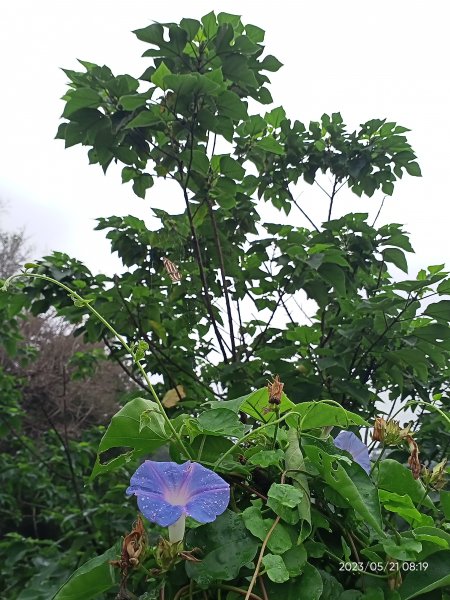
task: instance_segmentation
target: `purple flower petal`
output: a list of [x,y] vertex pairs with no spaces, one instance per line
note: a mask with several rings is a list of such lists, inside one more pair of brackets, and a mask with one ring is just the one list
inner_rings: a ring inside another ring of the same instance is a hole
[[229,484],[223,480],[220,476],[199,464],[188,461],[181,465],[171,462],[163,462],[145,461],[131,477],[130,485],[126,492],[128,495],[135,494],[138,498],[138,505],[141,511],[150,521],[155,522],[162,526],[169,526],[175,523],[183,514],[191,516],[200,522],[211,522],[226,509],[230,498]]
[[368,474],[370,474],[371,466],[370,459],[367,446],[352,432],[346,431],[341,431],[334,440],[335,447],[348,452],[352,455],[354,461],[360,465]]
[[217,516],[223,513],[229,504],[230,496],[229,486],[227,487],[218,488],[208,491],[204,491],[201,493],[192,497],[191,501],[186,506],[187,514],[199,522],[206,523],[214,521]]
[[179,506],[174,506],[163,500],[157,494],[139,494],[137,500],[139,509],[146,518],[151,522],[155,522],[159,525],[164,527],[172,525],[180,518],[183,513],[183,507]]

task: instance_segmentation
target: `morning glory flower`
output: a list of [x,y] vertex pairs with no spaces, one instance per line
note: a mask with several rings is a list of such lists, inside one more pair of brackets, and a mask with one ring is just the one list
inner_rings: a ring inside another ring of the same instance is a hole
[[171,462],[158,462],[146,460],[136,471],[131,478],[130,485],[126,491],[129,496],[133,494],[137,496],[139,509],[149,521],[155,522],[161,526],[169,527],[169,540],[173,543],[183,540],[184,535],[186,514],[202,524],[214,521],[216,517],[224,512],[228,505],[230,497],[230,485],[218,475],[200,464],[189,461],[182,464]]
[[348,452],[352,455],[354,461],[360,465],[368,474],[370,474],[371,466],[368,450],[367,446],[352,432],[348,431],[341,431],[334,440],[335,447]]

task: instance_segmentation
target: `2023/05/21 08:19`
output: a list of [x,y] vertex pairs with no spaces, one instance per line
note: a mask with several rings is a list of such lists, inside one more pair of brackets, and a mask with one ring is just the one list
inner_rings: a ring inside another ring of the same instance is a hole
[[404,561],[400,562],[396,561],[389,561],[385,563],[372,561],[368,562],[360,562],[340,561],[339,571],[356,572],[391,572],[402,571],[407,572],[422,571],[426,571],[429,565],[429,562],[420,562]]

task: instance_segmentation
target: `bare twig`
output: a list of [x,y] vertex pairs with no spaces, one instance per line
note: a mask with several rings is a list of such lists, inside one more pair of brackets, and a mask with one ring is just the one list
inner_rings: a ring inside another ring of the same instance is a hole
[[382,200],[381,204],[373,222],[371,226],[374,227],[379,216],[382,210],[386,197],[385,195]]
[[312,220],[307,214],[300,206],[296,200],[293,197],[289,190],[288,190],[290,195],[290,199],[293,203],[308,221],[313,227],[316,231],[319,231],[319,229]]

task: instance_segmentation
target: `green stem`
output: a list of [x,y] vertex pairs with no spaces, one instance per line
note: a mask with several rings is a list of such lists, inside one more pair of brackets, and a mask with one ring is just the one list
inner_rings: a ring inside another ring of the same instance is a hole
[[402,539],[400,534],[394,526],[393,526],[386,518],[385,523],[389,529],[393,532],[397,542],[398,542],[399,545],[401,545]]
[[177,441],[179,446],[188,458],[193,458],[185,446],[166,413],[164,408],[150,381],[148,376],[141,364],[140,361],[135,358],[135,354],[125,340],[103,316],[76,292],[66,285],[48,276],[32,273],[20,273],[10,277],[5,281],[2,289],[5,290],[13,279],[21,277],[25,277],[44,280],[54,284],[65,290],[73,300],[74,298],[87,307],[87,308],[117,339],[125,349],[132,357],[134,362],[139,370],[150,390],[152,395],[160,410],[162,415],[173,435]]
[[384,445],[380,453],[380,454],[373,465],[372,466],[370,473],[371,476],[373,472],[380,461],[386,450],[387,449]]
[[437,411],[448,423],[450,426],[450,417],[443,411],[438,407],[431,403],[425,401],[411,400],[406,404],[404,408],[405,408],[413,404],[418,404],[424,406],[426,406]]
[[206,437],[205,433],[202,437],[196,461],[199,462],[200,462],[203,451],[204,446],[206,438]]
[[429,483],[428,485],[427,483],[425,490],[425,492],[418,504],[416,508],[417,508],[418,511],[421,507],[427,496],[430,489]]
[[214,465],[214,470],[216,470],[226,457],[229,455],[244,442],[252,437],[264,429],[270,426],[279,424],[285,420],[289,416],[295,414],[299,414],[291,411],[274,421],[271,421],[265,424],[250,432],[241,438],[220,457],[219,458]]
[[[279,427],[279,423],[278,422],[275,426],[274,434],[273,439],[272,445],[272,449],[275,449],[277,440],[277,436]],[[279,418],[280,412],[279,408],[277,405],[275,414],[277,419]]]

